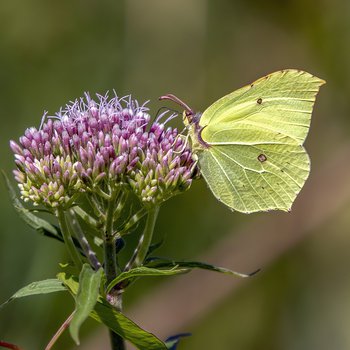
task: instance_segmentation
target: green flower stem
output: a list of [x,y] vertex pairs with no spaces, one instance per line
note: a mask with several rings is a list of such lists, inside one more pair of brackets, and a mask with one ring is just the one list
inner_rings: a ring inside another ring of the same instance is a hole
[[125,270],[129,270],[135,267],[141,266],[145,259],[150,245],[152,241],[153,233],[156,221],[159,211],[159,206],[155,206],[148,210],[148,214],[146,223],[143,235],[141,237],[138,245],[132,258],[127,265]]
[[104,243],[104,259],[105,273],[107,280],[107,284],[115,278],[117,274],[116,257],[115,240],[112,238],[108,239],[106,239]]
[[74,212],[82,218],[86,224],[95,229],[97,229],[99,226],[98,222],[91,216],[80,207],[78,206],[74,206],[73,208]]
[[99,218],[105,217],[104,216],[104,214],[101,208],[101,206],[97,199],[94,195],[90,195],[92,196],[87,196],[86,198],[94,212],[95,215]]
[[80,255],[75,246],[71,235],[69,229],[64,211],[61,207],[56,210],[56,215],[59,221],[60,226],[64,241],[75,266],[80,271],[82,267],[82,261]]
[[[106,235],[104,246],[104,251],[106,283],[105,285],[107,289],[107,285],[117,276],[118,269],[117,265],[116,252],[115,238]],[[117,291],[112,290],[107,296],[109,303],[118,311],[122,311],[122,294]],[[125,343],[123,338],[111,330],[109,331],[112,349],[113,350],[125,350]]]
[[122,191],[119,196],[118,195],[117,202],[118,202],[116,207],[114,211],[114,217],[113,215],[114,220],[117,220],[120,216],[125,204],[127,197],[127,193],[124,191]]
[[117,261],[115,245],[115,239],[113,233],[113,220],[115,204],[117,195],[117,191],[114,190],[111,194],[107,209],[106,216],[105,228],[104,235],[105,233],[104,242],[104,256],[105,272],[107,280],[107,284],[109,283],[116,277],[118,270],[116,262]]
[[123,226],[122,230],[120,231],[119,232],[120,236],[122,236],[125,234],[129,233],[129,232],[147,213],[147,211],[143,208],[142,208],[132,216],[130,218]]
[[[107,240],[107,234],[104,245],[105,261],[105,266],[106,282],[105,286],[107,287],[110,282],[117,276],[118,266],[117,268],[116,250],[115,239],[110,235]],[[118,311],[122,311],[122,294],[117,291],[112,290],[107,296],[109,303]],[[113,350],[125,350],[125,343],[123,338],[111,330],[109,331],[112,349]]]
[[97,258],[95,253],[92,249],[79,223],[76,215],[74,210],[70,208],[68,215],[71,226],[82,248],[82,249],[90,264],[94,269],[96,271],[100,269],[101,265]]
[[124,339],[120,336],[112,331],[110,331],[110,337],[112,348],[114,350],[124,350],[126,349]]
[[[119,271],[119,267],[117,265],[116,246],[113,232],[114,212],[118,193],[115,189],[111,194],[109,200],[106,214],[104,248],[104,266],[106,278],[106,287],[117,275]],[[110,336],[112,348],[114,350],[125,350],[125,343],[123,338],[117,334],[110,330]],[[122,307],[122,294],[117,291],[113,291],[107,296],[110,304],[114,306],[116,310],[121,311]]]
[[110,201],[112,196],[113,196],[113,192],[112,195],[110,195],[105,192],[98,186],[96,186],[95,189],[96,192],[99,196],[108,201]]
[[106,214],[105,231],[105,235],[106,239],[109,238],[113,237],[113,231],[114,211],[115,207],[118,191],[115,190],[111,193],[110,198],[108,201],[108,205]]

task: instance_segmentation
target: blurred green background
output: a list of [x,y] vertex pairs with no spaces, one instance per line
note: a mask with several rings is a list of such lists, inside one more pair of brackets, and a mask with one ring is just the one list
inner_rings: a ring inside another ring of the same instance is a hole
[[[318,97],[313,116],[312,126],[306,145],[312,160],[312,174],[290,213],[270,213],[247,215],[232,213],[215,200],[203,182],[199,181],[186,193],[167,202],[161,211],[155,239],[166,238],[158,254],[181,259],[199,259],[247,272],[262,268],[258,275],[247,281],[237,281],[228,276],[215,277],[209,272],[160,281],[154,279],[137,283],[126,296],[125,308],[140,324],[163,338],[177,332],[188,331],[194,334],[182,342],[179,349],[255,350],[350,349],[350,249],[350,139],[349,135],[350,97],[350,2],[342,0],[267,0],[263,1],[227,0],[216,1],[202,0],[67,0],[55,1],[33,0],[11,0],[0,3],[0,119],[0,166],[9,174],[14,164],[8,145],[10,139],[17,139],[28,126],[38,126],[44,109],[52,114],[68,101],[82,95],[84,91],[103,93],[114,88],[120,96],[131,92],[139,101],[149,100],[153,113],[163,104],[157,101],[158,96],[170,92],[176,94],[196,110],[203,110],[216,99],[268,73],[284,68],[300,68],[328,81]],[[53,277],[57,271],[59,262],[67,259],[66,252],[60,244],[35,234],[19,220],[10,204],[3,182],[0,187],[1,194],[0,275],[0,303],[30,281]],[[67,295],[49,296],[19,300],[0,311],[0,338],[21,345],[24,350],[42,350],[74,305]],[[85,335],[81,349],[108,349],[106,342],[106,335],[95,323],[90,322],[82,328]],[[66,333],[57,345],[56,349],[75,349]]]

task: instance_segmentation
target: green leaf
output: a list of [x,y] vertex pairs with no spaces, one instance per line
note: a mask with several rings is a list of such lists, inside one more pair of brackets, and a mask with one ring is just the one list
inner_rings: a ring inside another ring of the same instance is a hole
[[208,270],[236,276],[238,277],[245,278],[250,277],[257,273],[259,270],[254,271],[254,272],[249,274],[245,274],[234,271],[224,268],[201,262],[193,261],[175,261],[164,259],[157,258],[148,259],[146,266],[153,268],[168,268],[175,267],[179,268],[192,269],[196,268]]
[[59,279],[69,290],[74,296],[77,295],[79,287],[79,285],[78,278],[75,276],[67,272],[61,272],[57,274],[58,281]]
[[[137,325],[120,312],[116,311],[106,300],[100,297],[95,306],[95,310],[90,313],[90,316],[97,321],[105,324],[110,329],[135,345],[138,349],[145,350],[166,350],[167,348],[164,343],[152,334],[144,330]],[[61,272],[57,276],[67,287],[73,295],[77,294],[79,288],[79,284],[76,277],[72,276],[68,276],[65,272]]]
[[111,281],[107,288],[107,294],[112,290],[114,286],[123,281],[131,278],[149,276],[165,276],[172,275],[181,274],[189,272],[189,269],[184,268],[180,269],[176,265],[169,269],[162,269],[146,267],[144,266],[135,268],[125,272],[123,272],[117,276],[114,280]]
[[145,350],[166,350],[167,348],[165,344],[153,334],[146,331],[141,328],[128,318],[120,312],[116,311],[107,301],[104,300],[97,303],[94,310],[90,316],[99,322],[103,323],[110,329],[135,345],[138,349]]
[[[48,237],[53,238],[61,242],[65,242],[64,241],[60,228],[58,226],[51,224],[47,221],[33,214],[33,210],[25,208],[22,203],[18,198],[15,190],[4,171],[1,171],[7,187],[13,205],[15,209],[19,215],[31,228],[35,230],[40,234]],[[79,243],[75,237],[73,237],[74,244],[81,253],[81,248]]]
[[42,235],[47,236],[58,239],[58,240],[63,241],[62,235],[61,234],[59,228],[51,224],[45,220],[40,218],[35,215],[28,209],[24,207],[22,203],[18,198],[15,190],[7,176],[3,170],[2,174],[7,187],[10,198],[15,209],[21,218],[32,228]]
[[81,272],[79,278],[79,286],[76,298],[76,307],[74,315],[69,327],[71,336],[78,346],[79,344],[79,331],[80,327],[83,323],[89,316],[95,305],[99,296],[99,289],[103,272],[102,268],[95,272],[88,264],[84,264]]
[[7,301],[0,305],[0,308],[12,301],[12,300],[32,295],[53,293],[60,291],[66,291],[67,289],[62,283],[60,280],[56,279],[48,279],[40,281],[34,282],[33,282],[17,291],[15,294],[10,297]]
[[164,241],[163,239],[161,240],[160,241],[153,244],[151,244],[149,248],[146,256],[148,257],[149,256],[155,251],[163,245]]

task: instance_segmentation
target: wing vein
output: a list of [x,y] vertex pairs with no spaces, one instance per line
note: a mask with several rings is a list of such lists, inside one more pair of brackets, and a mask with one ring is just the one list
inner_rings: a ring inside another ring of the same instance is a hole
[[213,153],[210,153],[210,154],[216,162],[220,168],[224,175],[227,179],[238,196],[243,205],[245,210],[247,210],[246,206],[241,196],[235,186],[232,182],[228,175],[227,175],[225,171],[218,160],[217,159]]

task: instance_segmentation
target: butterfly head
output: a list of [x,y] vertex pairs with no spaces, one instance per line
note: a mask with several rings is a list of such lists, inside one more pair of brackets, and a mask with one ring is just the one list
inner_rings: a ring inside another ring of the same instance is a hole
[[183,122],[187,130],[191,140],[193,150],[201,150],[209,148],[209,145],[203,140],[201,136],[201,132],[203,129],[199,124],[202,114],[203,113],[196,112],[191,108],[184,102],[174,95],[172,94],[168,94],[160,97],[159,100],[170,100],[176,103],[184,108],[183,117]]
[[183,119],[185,126],[193,124],[198,124],[199,120],[201,116],[201,113],[197,113],[184,102],[176,96],[172,94],[167,94],[160,97],[159,96],[159,100],[170,100],[176,103],[182,107],[184,108],[183,117]]

